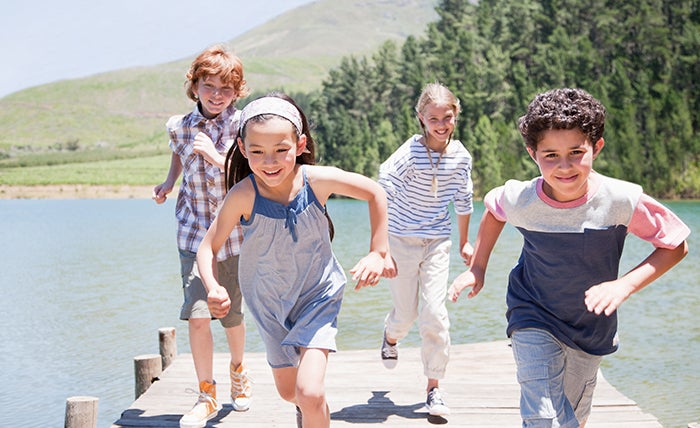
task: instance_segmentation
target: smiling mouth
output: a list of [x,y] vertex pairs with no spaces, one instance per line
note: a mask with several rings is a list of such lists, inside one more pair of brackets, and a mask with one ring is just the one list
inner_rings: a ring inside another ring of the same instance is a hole
[[578,175],[572,175],[574,176],[562,177],[561,177],[556,178],[560,181],[567,182],[571,182],[576,180],[577,176]]
[[277,175],[280,174],[281,170],[282,169],[278,169],[274,171],[263,171],[263,173],[267,176],[272,177]]

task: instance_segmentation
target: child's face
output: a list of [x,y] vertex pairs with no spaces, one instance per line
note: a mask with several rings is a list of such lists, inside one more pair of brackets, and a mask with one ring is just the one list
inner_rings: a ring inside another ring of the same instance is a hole
[[577,199],[585,195],[588,191],[589,177],[593,166],[593,162],[604,145],[603,138],[593,145],[588,140],[586,135],[578,129],[570,130],[549,130],[544,132],[542,140],[538,143],[537,150],[528,149],[529,154],[537,164],[545,183],[543,187],[545,194],[556,201],[565,202]]
[[423,112],[418,115],[425,128],[428,140],[428,144],[433,143],[445,143],[447,139],[452,133],[455,127],[456,116],[454,111],[450,106],[446,105],[432,103],[427,105]]
[[197,95],[201,103],[202,109],[202,114],[209,119],[216,117],[223,111],[237,98],[237,94],[235,90],[232,86],[223,83],[218,75],[208,75],[202,79],[201,78],[193,88],[193,92]]
[[249,122],[246,127],[245,141],[238,140],[241,152],[247,159],[250,167],[255,176],[269,188],[276,187],[284,183],[286,179],[290,177],[294,170],[296,159],[306,148],[306,137],[303,135],[297,139],[294,126],[284,118],[273,118],[261,123]]

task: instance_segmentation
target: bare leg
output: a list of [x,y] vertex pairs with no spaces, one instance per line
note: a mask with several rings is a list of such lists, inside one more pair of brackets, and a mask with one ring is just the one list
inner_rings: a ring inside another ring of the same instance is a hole
[[297,405],[295,394],[297,371],[297,367],[287,367],[283,368],[273,368],[272,371],[276,387],[280,397],[286,401]]
[[196,318],[189,320],[189,340],[196,374],[199,382],[205,381],[209,382],[213,382],[213,340],[210,326],[211,322],[209,318]]
[[231,360],[232,364],[237,367],[243,362],[245,343],[245,324],[241,323],[240,325],[225,329]]
[[328,350],[324,349],[315,349],[302,349],[300,362],[297,375],[296,386],[296,397],[298,405],[302,411],[304,428],[326,428],[330,427],[330,413],[325,395],[325,376],[328,359]]

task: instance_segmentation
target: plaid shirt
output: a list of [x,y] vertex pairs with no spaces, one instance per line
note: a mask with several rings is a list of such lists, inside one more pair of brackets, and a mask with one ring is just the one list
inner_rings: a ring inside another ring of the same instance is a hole
[[[227,192],[224,173],[216,166],[211,164],[201,155],[193,152],[193,139],[200,132],[205,132],[213,141],[218,152],[225,155],[234,143],[237,131],[238,115],[233,104],[213,119],[207,119],[200,112],[197,105],[190,114],[174,116],[169,119],[166,125],[170,138],[169,146],[180,158],[183,167],[181,184],[176,202],[176,217],[178,221],[177,243],[179,249],[196,252],[208,228],[214,219]],[[242,237],[240,228],[236,226],[216,257],[220,261],[239,254]]]

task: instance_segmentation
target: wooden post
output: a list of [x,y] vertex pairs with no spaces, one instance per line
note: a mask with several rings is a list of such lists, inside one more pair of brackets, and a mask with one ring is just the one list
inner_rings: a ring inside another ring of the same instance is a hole
[[162,365],[161,356],[158,354],[147,354],[145,355],[141,355],[134,358],[135,374],[135,398],[138,399],[158,378],[162,372]]
[[173,359],[177,354],[176,331],[174,327],[159,328],[159,348],[162,361],[162,370],[165,370],[169,366]]
[[98,404],[98,398],[89,396],[74,396],[67,399],[66,405],[64,427],[67,428],[95,428],[97,424]]

